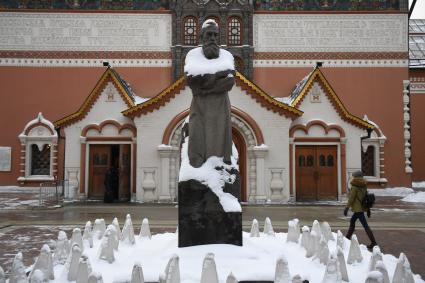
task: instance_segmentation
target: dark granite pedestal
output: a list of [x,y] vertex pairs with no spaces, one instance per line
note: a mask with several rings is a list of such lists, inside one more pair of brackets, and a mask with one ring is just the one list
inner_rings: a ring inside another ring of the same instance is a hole
[[[178,189],[179,217],[178,235],[179,243],[179,247],[185,247],[197,245],[212,244],[230,244],[242,246],[242,212],[225,212],[222,207],[217,196],[206,186],[195,180],[189,180],[187,181],[179,182]],[[230,193],[238,198],[240,182],[238,171],[230,173],[235,173],[237,177],[234,184],[226,183],[224,191]]]

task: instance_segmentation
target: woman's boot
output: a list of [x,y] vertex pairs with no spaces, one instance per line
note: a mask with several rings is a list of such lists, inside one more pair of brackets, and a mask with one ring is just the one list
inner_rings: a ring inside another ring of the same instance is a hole
[[371,244],[366,247],[370,250],[374,249],[372,248],[377,245],[375,238],[371,229],[369,228],[367,229],[365,229],[365,231],[369,238],[371,242]]
[[354,225],[350,225],[350,226],[345,236],[347,239],[351,240],[352,235],[354,231],[355,227]]

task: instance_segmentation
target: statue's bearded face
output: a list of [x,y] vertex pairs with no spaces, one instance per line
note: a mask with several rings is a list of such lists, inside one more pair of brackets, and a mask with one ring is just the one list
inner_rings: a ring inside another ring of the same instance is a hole
[[219,57],[219,49],[220,49],[217,43],[217,40],[219,35],[218,31],[218,27],[214,25],[210,25],[201,30],[201,36],[202,46],[203,52],[204,54],[207,59],[214,59]]

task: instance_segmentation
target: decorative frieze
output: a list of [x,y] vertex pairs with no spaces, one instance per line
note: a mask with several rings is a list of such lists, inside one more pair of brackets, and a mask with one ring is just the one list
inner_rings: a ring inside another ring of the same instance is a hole
[[312,60],[281,60],[278,59],[274,60],[254,60],[253,64],[254,68],[259,67],[277,68],[288,67],[315,67],[318,61],[322,62],[322,67],[403,67],[407,68],[409,63],[408,59],[404,60],[400,59],[394,60],[390,59],[378,60],[341,60],[337,59],[333,60],[324,60],[320,59]]
[[100,13],[11,13],[5,12],[0,14],[0,50],[46,50],[69,51],[170,51],[171,41],[171,14],[134,14]]
[[403,14],[293,14],[256,14],[253,16],[254,28],[253,35],[255,51],[258,52],[375,52],[379,51],[384,52],[407,52],[408,48],[408,39],[406,35],[408,31],[408,24],[407,15]]

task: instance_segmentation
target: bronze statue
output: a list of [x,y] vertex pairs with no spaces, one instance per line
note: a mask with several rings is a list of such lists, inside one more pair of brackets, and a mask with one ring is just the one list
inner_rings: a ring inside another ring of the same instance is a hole
[[[191,50],[186,57],[185,70],[188,85],[192,89],[193,97],[190,109],[189,134],[189,138],[188,153],[191,166],[198,168],[211,156],[223,157],[223,161],[227,164],[231,164],[232,144],[232,137],[230,116],[231,108],[228,93],[232,88],[235,82],[234,73],[235,75],[233,56],[227,51],[219,48],[217,40],[219,35],[217,24],[212,20],[208,20],[202,25],[201,36],[202,47],[196,48]],[[210,70],[206,73],[202,73],[192,72],[190,65],[201,63],[192,58],[201,58]]]

